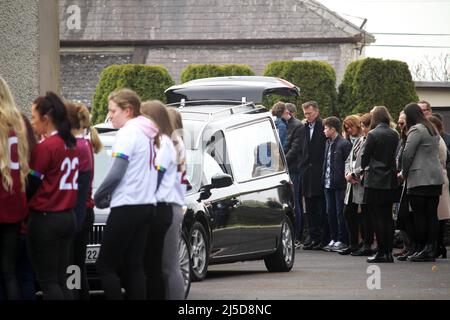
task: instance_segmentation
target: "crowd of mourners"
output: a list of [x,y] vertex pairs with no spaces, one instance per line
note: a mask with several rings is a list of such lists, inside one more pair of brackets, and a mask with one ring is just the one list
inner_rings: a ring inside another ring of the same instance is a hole
[[[185,149],[181,132],[183,127],[180,112],[156,100],[142,102],[134,91],[122,88],[108,95],[108,113],[112,126],[118,130],[114,142],[108,171],[101,185],[93,195],[94,154],[100,152],[102,144],[96,131],[91,125],[89,109],[83,104],[65,101],[52,91],[38,97],[31,103],[31,121],[19,111],[6,81],[0,78],[0,299],[35,299],[38,289],[44,298],[56,300],[89,299],[89,286],[85,271],[86,248],[94,220],[94,207],[110,209],[96,266],[107,299],[184,299],[184,282],[179,263],[178,249],[186,188]],[[295,193],[295,246],[304,250],[326,250],[354,256],[368,256],[367,262],[393,262],[394,231],[400,230],[405,247],[397,256],[398,261],[424,262],[446,257],[444,238],[445,223],[450,217],[448,177],[450,135],[444,132],[442,116],[432,112],[430,104],[425,101],[407,104],[399,115],[397,131],[386,106],[375,106],[369,113],[349,115],[342,121],[336,117],[320,118],[319,105],[313,100],[301,105],[305,121],[296,118],[296,105],[279,101],[272,108],[273,117],[286,158]],[[68,282],[69,266],[78,266],[80,278],[72,288]]]
[[[450,161],[450,135],[444,132],[443,117],[438,113],[433,113],[430,105],[426,100],[407,104],[401,112],[396,127],[386,106],[374,106],[370,113],[349,115],[342,120],[334,116],[321,120],[318,102],[308,101],[301,106],[305,118],[303,122],[296,118],[296,105],[277,101],[271,110],[281,143],[284,149],[295,194],[295,246],[304,250],[323,250],[344,255],[366,256],[369,263],[394,262],[394,255],[398,261],[431,262],[438,258],[446,258],[447,254],[444,238],[446,222],[450,219],[449,182],[447,169]],[[394,239],[396,231],[400,234],[404,246],[402,251],[393,253]]]
[[[158,100],[141,102],[139,97],[133,90],[123,89],[112,92],[108,98],[108,110],[111,123],[118,131],[113,145],[111,162],[106,176],[96,192],[92,195],[92,185],[94,173],[94,155],[103,148],[96,130],[91,125],[89,109],[83,104],[63,101],[57,94],[50,92],[36,98],[31,105],[31,121],[19,111],[6,81],[0,76],[0,300],[36,300],[36,292],[41,291],[43,299],[56,300],[89,299],[89,286],[85,271],[86,250],[89,234],[94,222],[94,205],[100,208],[110,208],[96,265],[106,299],[184,299],[185,291],[178,255],[181,221],[187,182],[185,178],[185,149],[181,133],[182,125],[181,116],[175,108],[168,108]],[[79,270],[71,283],[70,270]]]

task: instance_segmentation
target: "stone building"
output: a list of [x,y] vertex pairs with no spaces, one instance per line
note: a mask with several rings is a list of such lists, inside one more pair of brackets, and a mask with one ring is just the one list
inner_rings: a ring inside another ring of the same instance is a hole
[[141,63],[152,65],[162,65],[168,69],[175,82],[179,83],[182,70],[189,64],[207,63],[220,64],[233,63],[250,65],[257,75],[261,75],[269,62],[280,60],[320,60],[328,62],[335,68],[339,84],[348,63],[362,57],[364,53],[364,45],[375,41],[374,37],[313,0],[117,0],[60,0],[61,92],[66,98],[80,100],[90,104],[101,70],[110,64]]

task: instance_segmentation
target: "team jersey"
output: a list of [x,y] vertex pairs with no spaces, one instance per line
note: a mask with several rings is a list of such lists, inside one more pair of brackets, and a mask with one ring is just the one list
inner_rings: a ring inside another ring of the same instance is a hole
[[77,147],[79,154],[79,171],[84,172],[88,171],[92,171],[93,167],[93,154],[91,145],[89,141],[82,136],[78,136],[76,137],[77,143]]
[[177,135],[176,137],[177,141],[177,145],[175,147],[177,154],[177,159],[181,159],[177,165],[177,173],[176,182],[174,188],[175,197],[174,202],[176,204],[182,206],[186,203],[184,200],[188,183],[186,173],[186,152],[184,143],[182,139]]
[[1,181],[2,176],[0,175],[0,223],[17,223],[23,220],[27,214],[26,195],[24,191],[22,191],[22,185],[20,181],[20,170],[18,152],[18,138],[13,130],[8,137],[8,146],[9,150],[6,151],[9,159],[9,167],[12,180],[12,186],[11,190],[5,190]]
[[78,188],[77,180],[79,171],[79,161],[77,148],[67,148],[62,138],[58,134],[54,133],[49,137],[36,145],[32,152],[30,163],[30,174],[42,180],[42,183],[29,202],[29,208],[36,211],[49,212],[57,212],[75,208]]
[[125,205],[156,204],[155,191],[157,180],[157,173],[152,164],[154,153],[153,139],[147,137],[143,131],[138,127],[127,122],[116,134],[116,139],[112,148],[112,157],[126,159],[129,163],[127,169],[122,179],[119,184],[113,192],[110,207],[116,207]]
[[176,198],[175,187],[176,182],[177,184],[177,170],[176,151],[174,146],[170,138],[166,135],[161,135],[160,148],[156,148],[156,155],[154,163],[156,169],[160,172],[164,173],[163,177],[156,192],[156,197],[158,202],[174,203]]

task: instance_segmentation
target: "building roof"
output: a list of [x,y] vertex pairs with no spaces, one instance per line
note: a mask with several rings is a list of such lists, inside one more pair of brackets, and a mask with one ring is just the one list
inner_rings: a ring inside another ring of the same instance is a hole
[[450,82],[434,81],[415,81],[414,83],[416,88],[423,88],[442,89],[450,89]]
[[154,41],[161,44],[165,41],[175,44],[179,41],[217,41],[281,39],[307,39],[312,42],[316,39],[336,39],[330,42],[372,42],[374,37],[314,0],[197,0],[193,1],[167,0],[60,0],[60,37],[63,43],[78,42],[105,42],[124,41],[142,43]]

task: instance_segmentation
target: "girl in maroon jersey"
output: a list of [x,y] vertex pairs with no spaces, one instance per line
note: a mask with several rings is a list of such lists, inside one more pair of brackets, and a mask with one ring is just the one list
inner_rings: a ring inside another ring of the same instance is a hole
[[[89,111],[85,105],[78,103],[66,103],[69,121],[72,127],[72,132],[76,138],[80,162],[78,180],[78,191],[77,204],[75,210],[77,226],[74,240],[73,253],[73,261],[75,265],[79,266],[81,273],[81,286],[80,290],[74,290],[74,298],[86,300],[89,299],[89,289],[85,269],[86,249],[88,242],[89,232],[92,228],[94,220],[92,193],[92,184],[94,169],[94,162],[93,151],[98,152],[102,149],[102,145],[95,128],[90,128],[90,115]],[[90,133],[90,139],[87,137]]]
[[30,257],[36,274],[37,279],[43,293],[44,299],[72,299],[72,294],[68,287],[67,278],[67,268],[70,263],[70,250],[76,224],[74,210],[76,204],[78,189],[79,160],[75,137],[71,134],[71,128],[63,101],[54,92],[47,92],[45,96],[38,97],[32,104],[32,125],[35,132],[44,138],[33,149],[30,161],[30,168],[29,183],[27,187],[27,196],[29,200],[29,219],[28,224]]
[[19,251],[19,246],[20,226],[27,213],[25,191],[26,177],[29,171],[28,162],[28,145],[26,135],[26,130],[20,113],[16,107],[14,100],[7,84],[4,79],[0,76],[0,205],[0,279],[3,278],[3,285],[7,299],[20,299],[21,295],[16,275],[16,263]]

